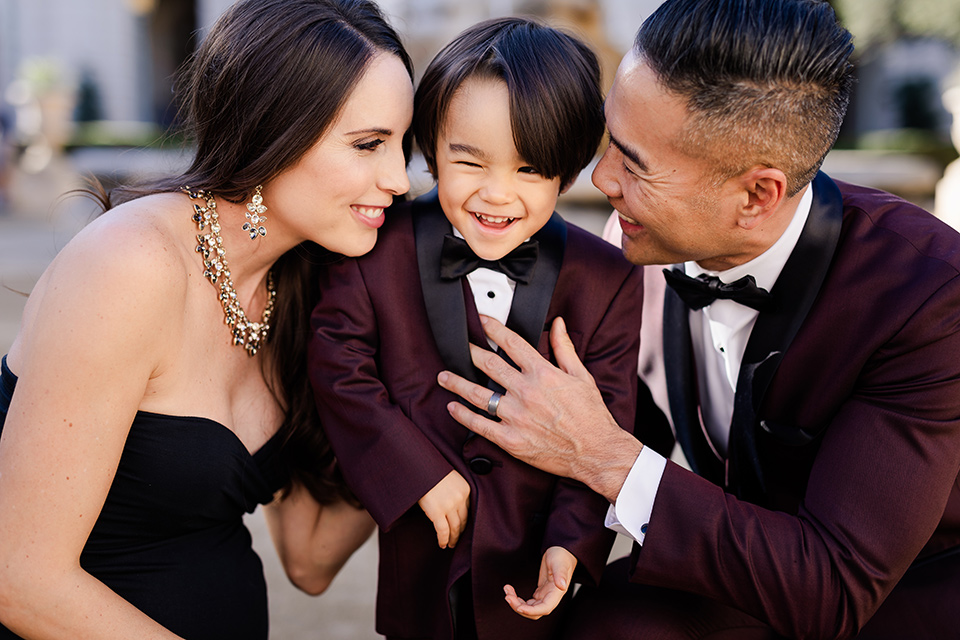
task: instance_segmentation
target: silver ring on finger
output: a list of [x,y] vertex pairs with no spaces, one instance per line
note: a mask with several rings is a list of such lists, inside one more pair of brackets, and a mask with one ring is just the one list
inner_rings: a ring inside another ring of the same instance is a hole
[[500,401],[503,396],[504,395],[498,392],[493,392],[487,404],[487,412],[492,416],[497,417],[497,413]]

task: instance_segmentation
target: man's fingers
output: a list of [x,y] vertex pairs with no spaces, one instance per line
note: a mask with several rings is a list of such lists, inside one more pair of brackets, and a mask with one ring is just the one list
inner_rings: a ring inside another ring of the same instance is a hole
[[[493,421],[470,410],[458,402],[451,402],[446,407],[456,421],[477,434],[503,447],[506,443],[504,439],[506,435],[499,423]],[[438,376],[438,382],[440,386],[460,396],[472,404],[485,411],[492,393],[490,389],[475,384],[451,372],[443,371]],[[498,413],[502,412],[503,400],[502,399]]]
[[492,442],[508,452],[512,452],[516,449],[515,444],[512,440],[509,432],[505,430],[501,423],[494,422],[475,413],[458,402],[452,402],[447,405],[448,411],[455,420],[478,435]]
[[445,389],[452,392],[477,407],[486,410],[487,404],[492,393],[490,389],[478,385],[465,379],[460,376],[447,371],[442,371],[438,376],[438,383]]
[[[486,349],[470,343],[469,347],[473,363],[490,378],[505,388],[508,392],[516,387],[516,383],[522,374],[498,355]],[[485,404],[480,408],[486,408]]]
[[550,336],[551,346],[559,368],[567,373],[583,379],[593,379],[577,355],[573,344],[566,330],[565,323],[561,317],[557,317],[551,325]]
[[[537,350],[517,334],[506,327],[496,319],[481,315],[480,317],[486,335],[501,348],[520,369],[525,371],[544,360]],[[506,369],[513,369],[505,363]],[[474,358],[474,363],[479,365]]]

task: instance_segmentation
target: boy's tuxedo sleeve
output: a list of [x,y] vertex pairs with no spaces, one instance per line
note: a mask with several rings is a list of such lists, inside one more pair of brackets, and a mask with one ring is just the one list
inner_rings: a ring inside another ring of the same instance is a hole
[[[626,275],[611,301],[594,300],[589,291],[580,292],[582,300],[572,306],[583,308],[595,304],[609,304],[591,335],[579,336],[578,355],[593,377],[611,414],[621,427],[632,432],[635,422],[639,333],[643,290],[642,269],[632,268],[622,272]],[[604,526],[605,515],[609,506],[607,500],[580,482],[561,477],[556,489],[544,539],[544,550],[552,546],[562,546],[578,558],[576,582],[597,583],[608,558],[615,534]],[[572,318],[565,318],[571,328],[584,326]],[[572,336],[576,345],[578,336]]]
[[382,529],[387,529],[453,469],[440,452],[391,399],[379,376],[377,360],[379,341],[377,318],[357,260],[347,258],[324,269],[320,277],[320,300],[311,317],[312,334],[309,349],[309,372],[322,424],[337,456],[348,484]]

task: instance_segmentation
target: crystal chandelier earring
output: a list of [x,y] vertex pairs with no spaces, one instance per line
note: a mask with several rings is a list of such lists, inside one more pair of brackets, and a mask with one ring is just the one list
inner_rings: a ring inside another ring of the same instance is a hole
[[262,215],[267,211],[267,207],[263,203],[263,199],[261,193],[262,185],[255,186],[255,192],[250,202],[246,204],[247,211],[245,215],[248,221],[243,224],[242,229],[249,233],[251,240],[257,239],[258,236],[265,236],[267,232],[262,223],[266,221],[266,216]]

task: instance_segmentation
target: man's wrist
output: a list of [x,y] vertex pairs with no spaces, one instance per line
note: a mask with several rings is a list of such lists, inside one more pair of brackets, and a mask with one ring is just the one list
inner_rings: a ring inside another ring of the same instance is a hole
[[579,479],[596,492],[605,497],[610,503],[614,504],[625,481],[643,448],[643,444],[631,435],[617,427],[617,433],[609,439],[604,439],[603,444],[598,443],[594,448],[596,455],[581,456],[582,470]]

